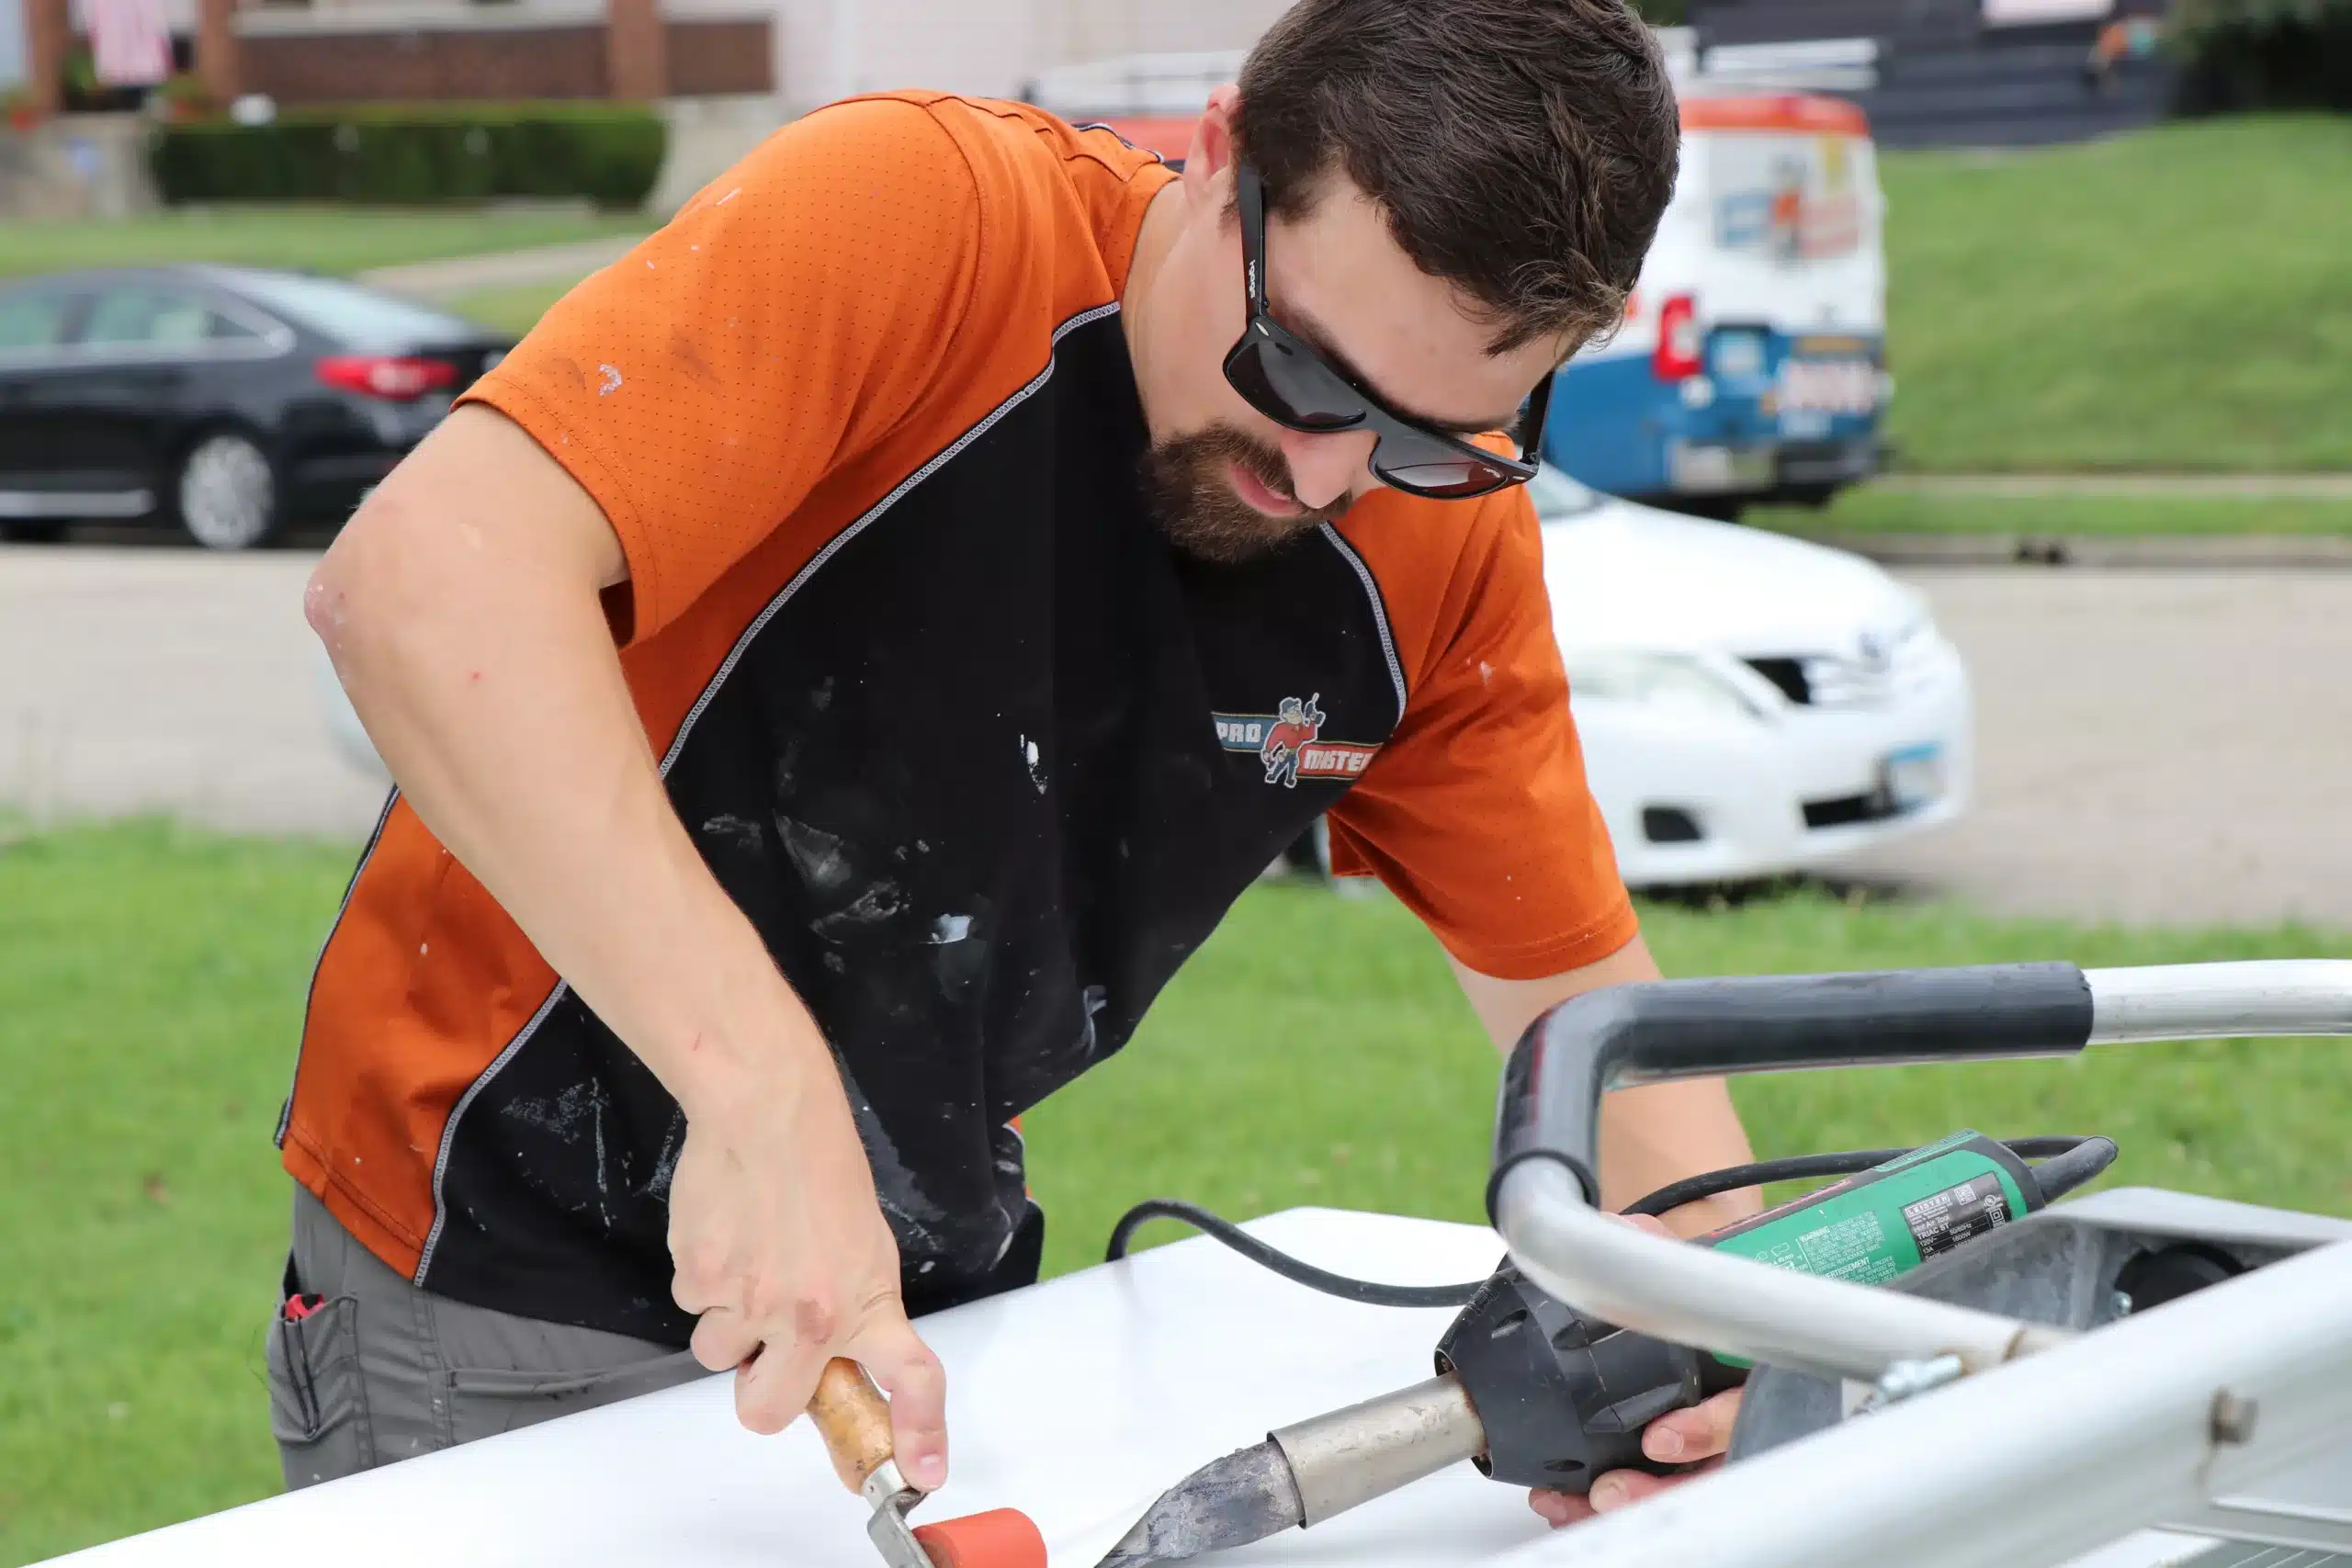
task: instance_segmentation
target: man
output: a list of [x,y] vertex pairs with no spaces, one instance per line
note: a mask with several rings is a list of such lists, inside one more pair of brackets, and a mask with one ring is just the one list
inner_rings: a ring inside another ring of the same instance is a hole
[[[272,1371],[287,1474],[298,1484],[712,1370],[735,1368],[740,1418],[765,1433],[795,1418],[829,1356],[855,1358],[890,1392],[901,1466],[924,1489],[945,1477],[943,1374],[909,1317],[1034,1279],[1043,1219],[1025,1197],[1018,1113],[1125,1043],[1154,995],[1269,861],[1325,813],[1339,869],[1377,874],[1435,931],[1498,1045],[1569,994],[1655,976],[1583,779],[1523,491],[1535,434],[1519,417],[1568,353],[1617,318],[1674,180],[1678,116],[1653,43],[1619,0],[1301,0],[1209,103],[1183,169],[1023,107],[918,93],[851,100],[786,128],[629,255],[576,289],[376,492],[315,572],[307,611],[399,784],[320,964],[280,1145],[300,1190]],[[1749,1153],[1720,1085],[1628,1090],[1608,1106],[1602,1159],[1611,1203]],[[1697,1460],[1722,1449],[1727,1406],[1662,1422],[1652,1451]],[[1273,778],[1264,733],[1313,694],[1317,735]]]

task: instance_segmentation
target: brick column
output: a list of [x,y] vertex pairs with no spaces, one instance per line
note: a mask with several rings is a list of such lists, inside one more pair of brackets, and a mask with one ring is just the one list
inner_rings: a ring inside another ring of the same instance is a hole
[[606,63],[608,92],[612,98],[652,103],[667,96],[669,84],[665,32],[658,0],[607,0]]
[[237,0],[199,0],[196,48],[196,72],[214,103],[225,107],[242,92],[238,42],[233,27]]
[[68,0],[24,0],[29,83],[37,109],[44,115],[56,113],[62,107],[64,63],[71,41]]

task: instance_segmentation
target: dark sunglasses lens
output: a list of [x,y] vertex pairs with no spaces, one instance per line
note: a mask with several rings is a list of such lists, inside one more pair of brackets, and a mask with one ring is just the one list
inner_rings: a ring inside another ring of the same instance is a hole
[[1385,437],[1374,456],[1372,468],[1378,478],[1396,488],[1424,496],[1455,499],[1485,494],[1516,481],[1517,476],[1510,470],[1444,448],[1420,445],[1396,437]]
[[1291,427],[1306,430],[1339,430],[1359,423],[1366,414],[1362,400],[1309,354],[1254,330],[1248,333],[1226,362],[1227,378],[1242,397],[1268,417]]

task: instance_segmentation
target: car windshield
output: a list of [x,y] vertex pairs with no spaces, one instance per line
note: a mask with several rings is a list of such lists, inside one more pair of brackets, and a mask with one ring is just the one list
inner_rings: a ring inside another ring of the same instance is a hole
[[1576,515],[1590,511],[1600,503],[1601,496],[1549,464],[1544,464],[1526,486],[1540,520],[1548,522]]
[[485,327],[455,315],[340,279],[257,271],[238,271],[228,276],[236,288],[265,307],[293,319],[296,322],[359,352],[390,353],[429,344],[476,341],[491,335]]

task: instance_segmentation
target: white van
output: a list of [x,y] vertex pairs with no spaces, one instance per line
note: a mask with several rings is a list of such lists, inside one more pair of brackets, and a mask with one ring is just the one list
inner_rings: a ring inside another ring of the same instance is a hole
[[1592,488],[1686,511],[1731,517],[1745,503],[1770,499],[1816,504],[1879,468],[1881,421],[1893,386],[1885,368],[1884,200],[1876,176],[1875,152],[1862,111],[1843,99],[1805,93],[1709,94],[1685,85],[1681,175],[1619,333],[1572,359],[1556,382],[1544,447],[1548,459]]

